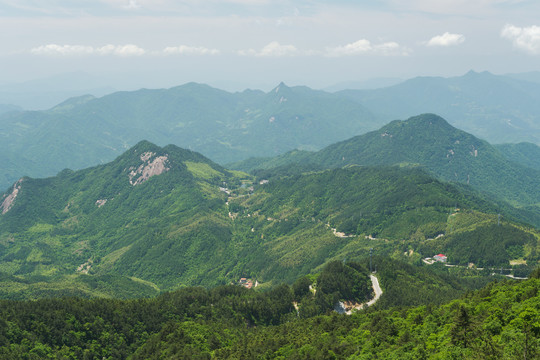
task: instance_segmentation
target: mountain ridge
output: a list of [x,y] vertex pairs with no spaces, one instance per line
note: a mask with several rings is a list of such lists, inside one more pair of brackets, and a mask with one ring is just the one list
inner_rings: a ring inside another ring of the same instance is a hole
[[131,92],[123,91],[97,98],[86,96],[70,99],[47,111],[27,111],[0,115],[0,135],[7,151],[0,165],[3,176],[0,180],[0,188],[6,188],[17,179],[25,175],[36,177],[51,176],[65,167],[78,169],[110,161],[143,138],[162,146],[172,143],[201,152],[219,163],[224,163],[242,159],[251,155],[274,155],[297,147],[314,150],[350,135],[376,128],[379,120],[361,105],[351,100],[305,87],[288,87],[282,84],[267,93],[259,91],[245,91],[241,93],[231,93],[198,83],[189,83],[168,89],[143,89]]
[[493,194],[514,204],[533,205],[540,203],[540,194],[537,186],[540,175],[538,171],[510,161],[495,148],[485,141],[452,126],[441,117],[433,114],[424,114],[402,121],[396,120],[377,130],[333,144],[315,153],[292,152],[274,159],[249,160],[249,162],[234,164],[236,168],[246,171],[256,168],[268,169],[274,165],[283,165],[295,163],[309,163],[324,168],[334,168],[353,164],[362,165],[399,165],[403,166],[420,165],[438,177],[447,181],[469,184],[479,190]]
[[[450,257],[460,264],[466,261],[497,266],[516,258],[532,264],[537,260],[535,229],[516,221],[510,207],[503,208],[473,192],[438,180],[419,167],[375,166],[352,166],[272,178],[268,181],[254,181],[253,177],[241,172],[227,170],[198,153],[172,145],[161,147],[147,141],[142,141],[112,162],[77,171],[64,170],[54,177],[40,179],[24,178],[2,197],[2,204],[11,196],[10,203],[0,218],[0,274],[7,292],[0,295],[21,298],[47,287],[46,293],[73,293],[74,289],[85,289],[87,295],[94,293],[129,296],[139,288],[145,294],[169,290],[188,285],[214,286],[236,281],[241,277],[254,278],[267,287],[317,271],[328,262],[362,255],[371,248],[389,256],[406,245],[418,256],[448,249]],[[500,232],[486,257],[470,251],[470,257],[459,252],[471,246],[484,246],[485,236],[469,239],[475,231],[490,235]],[[501,228],[497,228],[497,212],[504,216]]]
[[447,78],[439,77],[416,77],[390,87],[372,90],[345,90],[337,93],[355,100],[377,114],[387,119],[405,118],[423,113],[436,113],[445,118],[454,126],[494,143],[529,141],[535,143],[540,143],[540,130],[538,123],[540,92],[540,84],[501,75],[495,75],[489,72],[477,72],[470,70],[466,75]]

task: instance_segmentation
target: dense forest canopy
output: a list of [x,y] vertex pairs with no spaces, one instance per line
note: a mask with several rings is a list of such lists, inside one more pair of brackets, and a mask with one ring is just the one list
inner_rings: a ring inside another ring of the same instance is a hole
[[[381,304],[372,309],[360,310],[352,315],[338,315],[329,304],[328,299],[350,299],[361,300],[367,295],[361,287],[351,293],[352,286],[367,275],[364,265],[354,263],[348,264],[330,263],[318,277],[315,295],[301,284],[312,281],[304,279],[291,287],[283,285],[266,292],[259,292],[236,286],[227,286],[206,290],[202,288],[186,288],[151,299],[127,300],[83,300],[79,298],[66,298],[19,302],[2,300],[0,310],[0,357],[8,359],[35,359],[52,358],[75,359],[120,359],[227,358],[350,359],[366,358],[404,359],[433,358],[534,359],[540,355],[539,279],[537,270],[528,281],[506,281],[493,283],[476,292],[470,292],[461,298],[437,307],[428,304],[415,307],[386,307]],[[335,284],[348,285],[341,288]]]

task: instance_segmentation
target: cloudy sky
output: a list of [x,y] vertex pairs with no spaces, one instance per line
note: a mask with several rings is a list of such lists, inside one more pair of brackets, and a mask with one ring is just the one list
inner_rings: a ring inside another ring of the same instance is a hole
[[357,81],[380,77],[449,76],[461,75],[469,70],[488,71],[498,74],[532,71],[540,71],[540,0],[223,0],[0,0],[0,83],[20,82],[68,72],[83,71],[100,79],[106,79],[115,88],[146,87],[168,87],[191,81],[207,83],[230,90],[248,87],[268,89],[281,81],[291,85],[304,85],[321,88],[342,82]]

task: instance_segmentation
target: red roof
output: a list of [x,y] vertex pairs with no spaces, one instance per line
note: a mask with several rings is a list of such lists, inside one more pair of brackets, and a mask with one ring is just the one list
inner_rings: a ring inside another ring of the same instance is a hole
[[439,254],[436,256],[443,257],[447,257],[443,254]]

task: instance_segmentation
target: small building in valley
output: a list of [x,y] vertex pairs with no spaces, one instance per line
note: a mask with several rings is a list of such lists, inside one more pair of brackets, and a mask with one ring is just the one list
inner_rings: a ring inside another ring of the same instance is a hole
[[447,256],[446,256],[443,254],[439,254],[434,256],[433,257],[434,260],[439,262],[446,263],[447,261]]
[[245,278],[241,278],[239,281],[239,285],[247,288],[250,289],[253,287],[253,281],[250,279]]

